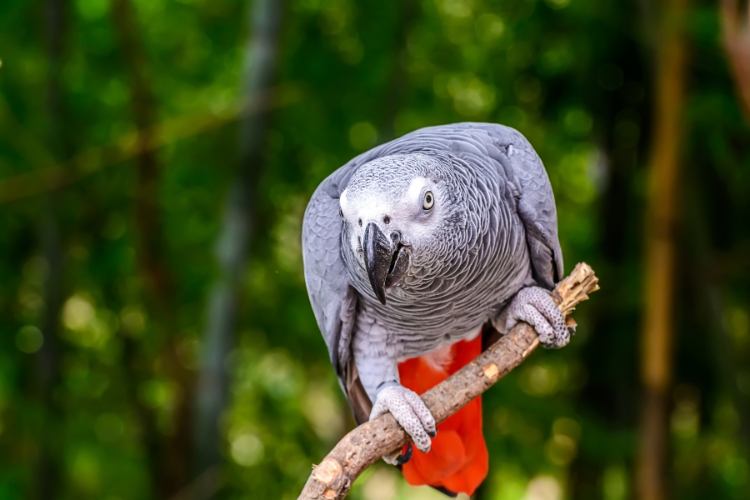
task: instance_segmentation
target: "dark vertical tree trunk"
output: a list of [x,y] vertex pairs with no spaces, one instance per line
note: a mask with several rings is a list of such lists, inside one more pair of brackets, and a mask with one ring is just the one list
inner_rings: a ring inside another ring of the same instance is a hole
[[[62,410],[55,398],[54,391],[60,380],[59,318],[63,300],[63,255],[59,212],[59,193],[55,189],[45,198],[41,238],[42,254],[49,268],[44,289],[44,310],[40,328],[43,333],[43,344],[36,358],[43,414],[40,441],[40,452],[37,472],[37,498],[46,500],[57,496],[60,484],[61,424]],[[61,75],[66,27],[66,0],[47,0],[45,12],[48,41],[49,71],[47,104],[48,114],[48,144],[56,159],[60,161],[68,157],[70,153],[64,132],[65,124]]]
[[242,84],[243,117],[240,122],[239,157],[237,172],[226,203],[222,232],[217,243],[216,254],[220,275],[210,294],[202,364],[196,399],[194,446],[197,474],[219,465],[221,441],[219,421],[227,405],[230,379],[225,367],[225,361],[234,344],[242,293],[242,286],[251,240],[257,184],[263,163],[262,153],[267,133],[268,113],[263,106],[249,109],[249,103],[261,103],[271,98],[269,92],[274,79],[278,53],[278,41],[283,9],[282,0],[257,0],[249,14],[250,32],[246,46]]
[[[173,432],[160,437],[152,416],[142,409],[139,413],[143,427],[146,447],[149,452],[158,498],[170,498],[183,488],[189,478],[190,454],[190,421],[189,404],[192,391],[192,376],[179,361],[177,354],[177,323],[175,315],[174,279],[165,257],[161,210],[158,197],[159,181],[162,167],[155,148],[154,126],[156,122],[157,108],[148,77],[146,55],[138,37],[139,29],[129,0],[113,0],[111,5],[114,27],[119,38],[121,51],[130,82],[130,94],[133,119],[138,131],[138,153],[136,157],[135,224],[137,251],[136,260],[140,276],[146,291],[162,344],[161,356],[166,374],[179,388],[172,417]],[[137,358],[137,352],[129,355],[131,361]]]
[[666,0],[659,18],[656,38],[654,122],[649,166],[650,170],[648,203],[646,215],[646,239],[644,281],[644,313],[641,342],[641,377],[643,392],[641,405],[640,440],[635,471],[638,498],[642,500],[662,500],[668,497],[667,465],[669,445],[668,423],[669,395],[672,379],[673,315],[679,156],[682,133],[681,121],[685,100],[686,60],[686,42],[684,30],[688,0]]
[[714,369],[721,387],[728,392],[739,415],[739,435],[744,443],[746,457],[750,451],[750,396],[741,391],[737,381],[737,375],[742,369],[742,362],[732,344],[731,328],[725,318],[726,310],[722,297],[725,284],[717,265],[719,259],[714,248],[711,236],[711,223],[717,207],[710,207],[705,194],[707,190],[713,190],[717,196],[729,197],[729,193],[710,182],[706,184],[696,171],[705,165],[694,161],[690,163],[691,169],[685,177],[685,182],[689,183],[686,192],[687,203],[681,205],[690,224],[686,226],[686,239],[690,255],[689,269],[694,270],[687,275],[692,282],[691,292],[694,296],[694,302],[700,306],[696,315],[705,326],[708,334],[707,342],[714,357]]

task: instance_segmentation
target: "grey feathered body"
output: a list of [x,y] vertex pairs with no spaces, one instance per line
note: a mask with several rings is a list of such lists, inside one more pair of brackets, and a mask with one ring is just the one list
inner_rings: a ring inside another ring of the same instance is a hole
[[[505,304],[523,287],[537,284],[550,289],[562,274],[562,258],[557,237],[557,222],[553,195],[544,167],[528,141],[514,129],[492,124],[463,123],[422,129],[360,155],[329,176],[317,189],[304,216],[303,239],[305,275],[313,308],[336,369],[343,384],[353,356],[367,393],[372,395],[374,381],[393,375],[393,362],[422,355],[476,334],[483,324],[497,316]],[[338,216],[339,198],[345,189],[350,197],[377,184],[386,197],[391,185],[397,186],[404,171],[450,187],[448,199],[437,200],[446,207],[439,230],[439,244],[415,249],[408,272],[397,285],[388,291],[387,305],[380,304],[373,293],[361,256],[349,243],[357,221],[343,222]]]
[[[389,293],[387,305],[382,305],[374,295],[361,259],[348,244],[341,245],[352,284],[359,294],[355,327],[355,349],[381,349],[401,360],[419,356],[477,333],[483,324],[498,314],[501,306],[520,288],[533,283],[523,227],[513,208],[512,197],[499,174],[485,166],[460,159],[443,158],[437,161],[450,161],[451,169],[429,172],[429,164],[425,165],[426,175],[431,174],[443,182],[447,176],[461,177],[466,188],[463,193],[455,193],[449,204],[459,208],[448,217],[442,231],[441,246],[431,246],[419,250],[407,274]],[[403,161],[418,162],[421,153],[395,157]],[[392,179],[382,175],[378,180],[387,186]],[[498,195],[510,197],[508,202],[499,202]],[[344,226],[344,243],[348,240]],[[387,156],[382,161],[388,161],[394,156]]]

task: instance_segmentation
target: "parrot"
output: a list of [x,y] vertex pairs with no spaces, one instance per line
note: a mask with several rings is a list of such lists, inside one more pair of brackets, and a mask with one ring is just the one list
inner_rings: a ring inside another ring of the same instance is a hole
[[390,412],[410,437],[412,442],[383,459],[400,468],[408,484],[431,486],[449,496],[472,495],[488,475],[489,458],[482,430],[481,397],[476,398],[438,426],[420,395],[455,373],[521,320],[535,327],[544,348],[563,348],[574,332],[557,307],[551,292],[563,275],[563,256],[558,238],[557,213],[552,188],[543,163],[527,139],[515,129],[498,124],[468,122],[422,128],[364,152],[333,172],[317,187],[306,208],[302,225],[302,255],[308,296],[333,367],[358,424]]

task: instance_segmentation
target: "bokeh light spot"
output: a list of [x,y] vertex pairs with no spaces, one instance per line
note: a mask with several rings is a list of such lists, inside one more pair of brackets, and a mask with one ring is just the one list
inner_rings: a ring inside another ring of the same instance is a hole
[[604,472],[602,484],[603,494],[605,500],[623,500],[628,497],[628,488],[627,490],[628,480],[627,475],[624,467],[620,465],[607,467]]
[[309,386],[305,395],[305,401],[303,408],[308,419],[317,435],[322,439],[328,441],[334,441],[342,435],[344,429],[343,410],[329,387],[319,382],[313,382]]
[[349,131],[349,142],[354,149],[358,151],[363,151],[373,146],[377,139],[377,131],[371,123],[367,122],[359,122],[352,126]]
[[63,308],[63,321],[66,327],[72,330],[80,331],[86,328],[94,316],[95,310],[92,304],[87,298],[80,294],[76,294],[69,298],[66,302]]
[[557,391],[559,380],[558,374],[549,366],[540,364],[536,364],[527,368],[522,371],[522,375],[520,381],[522,389],[526,392],[533,395],[550,395]]
[[574,108],[567,111],[564,116],[563,122],[566,132],[572,136],[577,137],[584,137],[588,135],[592,128],[593,122],[592,116],[582,109],[578,108]]
[[571,0],[545,0],[545,2],[549,7],[553,9],[558,10],[562,9],[569,5],[570,1]]
[[16,335],[15,343],[18,349],[23,352],[29,354],[37,352],[42,347],[44,340],[42,332],[36,327],[31,325],[27,325],[20,329]]
[[231,456],[236,463],[245,467],[251,467],[258,464],[262,460],[264,453],[264,447],[262,441],[255,434],[249,433],[245,433],[239,435],[232,440],[231,445]]
[[563,490],[558,480],[551,476],[545,475],[541,475],[533,478],[528,483],[523,500],[562,500],[563,496]]
[[494,106],[496,99],[496,89],[493,87],[484,83],[478,78],[469,74],[455,75],[449,79],[447,85],[448,94],[454,99],[454,107],[459,114],[470,117],[475,117],[491,111]]
[[473,1],[469,0],[437,0],[436,2],[441,13],[448,17],[459,18],[469,18],[472,14]]
[[140,307],[134,306],[127,306],[120,312],[120,322],[123,333],[132,337],[138,337],[142,332],[144,330],[146,321],[144,312]]
[[479,37],[486,42],[492,42],[502,36],[505,30],[505,25],[502,19],[497,15],[490,13],[484,13],[476,20],[476,30]]
[[177,395],[177,389],[173,383],[163,379],[152,379],[140,385],[139,392],[140,399],[149,407],[155,409],[167,409],[172,407]]
[[109,3],[108,0],[76,0],[76,7],[77,10],[83,18],[90,21],[98,19],[102,17],[106,14],[109,7]]
[[397,485],[398,477],[396,472],[389,468],[378,467],[369,475],[364,482],[362,489],[362,496],[364,500],[389,500],[397,498]]
[[110,443],[116,441],[122,436],[124,429],[124,425],[122,420],[118,415],[111,413],[104,413],[97,418],[94,427],[95,432],[100,441],[106,443]]

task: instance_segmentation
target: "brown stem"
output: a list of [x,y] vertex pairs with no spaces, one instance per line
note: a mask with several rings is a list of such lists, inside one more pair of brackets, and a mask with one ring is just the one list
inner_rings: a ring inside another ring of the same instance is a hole
[[750,4],[747,5],[744,20],[737,0],[722,0],[720,7],[721,12],[723,41],[735,82],[735,87],[746,118],[750,124]]
[[[319,499],[332,500],[343,499],[358,476],[376,461],[410,441],[408,436],[390,413],[361,425],[346,435],[313,471],[298,499],[303,500]],[[506,335],[466,366],[422,396],[423,400],[437,421],[442,422],[485,391],[524,360],[539,344],[538,334],[527,323],[520,323]],[[555,292],[559,299],[559,307],[565,316],[569,315],[580,302],[588,299],[588,294],[599,289],[597,279],[592,269],[586,263],[579,263],[567,278],[557,285]]]
[[[157,479],[158,495],[162,498],[169,498],[182,488],[188,479],[190,461],[189,432],[190,414],[188,405],[194,378],[179,361],[177,354],[177,326],[174,316],[174,278],[164,255],[163,244],[163,233],[158,193],[160,175],[162,167],[154,146],[157,141],[152,132],[156,121],[156,101],[151,90],[146,69],[146,55],[138,37],[139,32],[130,0],[112,0],[112,19],[120,41],[121,51],[130,81],[132,115],[137,129],[141,131],[137,136],[135,203],[135,222],[137,249],[136,260],[140,276],[148,293],[158,327],[164,332],[161,356],[166,374],[181,389],[177,396],[173,416],[174,432],[166,436],[158,451],[159,457],[149,457],[158,464],[158,470],[152,471]],[[143,420],[147,435],[155,436],[153,417]]]
[[636,480],[638,496],[641,500],[661,500],[667,497],[666,465],[668,449],[667,421],[669,392],[672,374],[673,312],[677,214],[676,205],[682,110],[684,106],[687,65],[684,25],[688,0],[667,0],[660,18],[655,61],[655,100],[654,133],[650,158],[650,188],[646,218],[646,233],[644,297],[644,316],[641,340],[641,376],[644,392],[641,406],[640,441],[636,466]]

